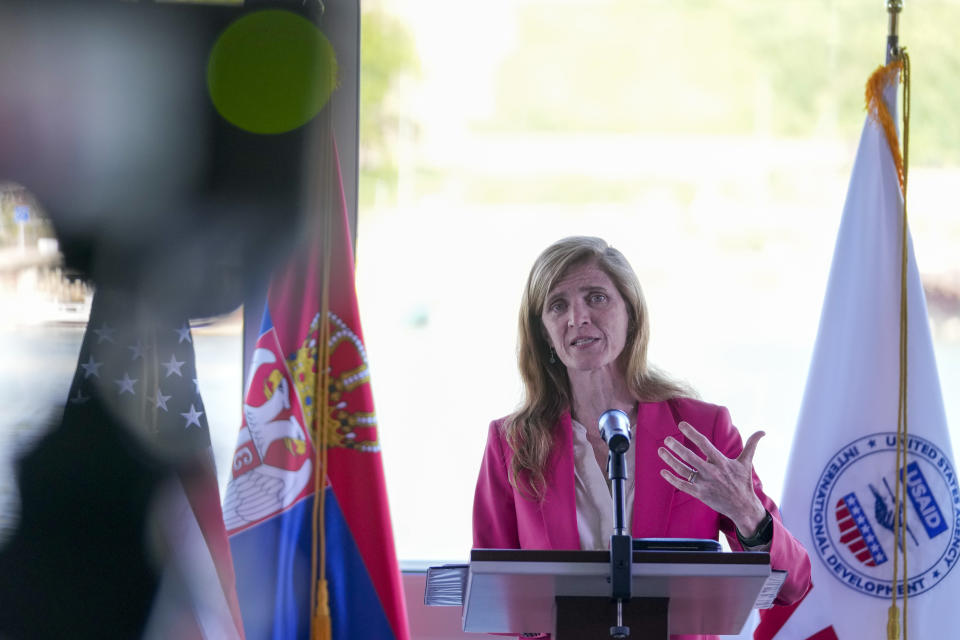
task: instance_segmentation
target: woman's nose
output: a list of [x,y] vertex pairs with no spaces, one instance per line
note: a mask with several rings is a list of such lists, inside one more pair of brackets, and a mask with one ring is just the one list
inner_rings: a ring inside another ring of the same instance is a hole
[[572,327],[581,326],[589,323],[589,311],[585,304],[570,304],[568,318],[568,326]]

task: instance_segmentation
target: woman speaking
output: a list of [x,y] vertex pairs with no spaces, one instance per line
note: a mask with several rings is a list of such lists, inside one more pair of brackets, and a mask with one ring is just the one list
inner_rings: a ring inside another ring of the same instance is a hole
[[613,528],[610,489],[604,472],[608,451],[596,425],[605,411],[618,408],[630,417],[633,451],[627,455],[627,480],[624,492],[626,532],[634,537],[716,538],[723,531],[733,550],[769,551],[772,568],[789,571],[775,603],[785,605],[798,601],[810,587],[810,565],[806,551],[783,525],[775,503],[765,495],[751,462],[763,432],[753,433],[744,445],[725,408],[694,399],[692,391],[651,369],[646,362],[650,323],[639,280],[623,254],[597,237],[570,237],[554,243],[537,258],[528,278],[520,307],[518,360],[525,391],[522,403],[514,413],[491,423],[476,489],[473,516],[474,548],[606,550]]

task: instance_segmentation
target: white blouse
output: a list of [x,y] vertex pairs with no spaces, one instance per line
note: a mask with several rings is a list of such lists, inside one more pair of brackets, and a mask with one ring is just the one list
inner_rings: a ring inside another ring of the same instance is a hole
[[[582,550],[605,550],[609,548],[609,543],[614,525],[612,495],[605,468],[601,468],[597,461],[593,448],[587,438],[586,427],[573,419],[572,424],[575,482],[575,498],[578,532]],[[624,511],[626,534],[630,536],[634,501],[634,488],[635,454],[632,448],[626,453],[627,478],[624,482],[625,507]],[[635,428],[631,427],[632,439],[635,439]]]

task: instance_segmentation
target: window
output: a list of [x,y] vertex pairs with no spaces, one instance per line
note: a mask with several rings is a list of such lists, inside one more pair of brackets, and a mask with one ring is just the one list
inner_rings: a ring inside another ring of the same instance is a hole
[[[388,84],[368,71],[377,60],[365,59],[364,96],[375,90],[383,100],[360,115],[377,133],[360,136],[362,153],[357,279],[400,560],[463,560],[471,545],[471,505],[488,422],[513,410],[522,393],[515,365],[516,317],[524,281],[536,255],[555,239],[574,234],[601,235],[628,255],[644,286],[652,316],[651,362],[694,386],[705,400],[727,406],[743,435],[765,429],[755,463],[770,495],[778,500],[813,346],[840,216],[863,117],[863,86],[882,58],[887,17],[878,6],[733,3],[528,0],[467,5],[426,1],[366,5],[363,51],[375,53],[388,32],[407,61],[411,42],[415,54]],[[936,81],[959,57],[937,34],[959,7],[945,1],[908,14],[900,35],[915,57],[909,210],[915,247],[925,283],[949,422],[960,429],[960,401],[947,391],[960,383],[960,265],[955,256],[960,229],[948,206],[960,174],[960,133],[950,112],[960,99],[955,83]]]

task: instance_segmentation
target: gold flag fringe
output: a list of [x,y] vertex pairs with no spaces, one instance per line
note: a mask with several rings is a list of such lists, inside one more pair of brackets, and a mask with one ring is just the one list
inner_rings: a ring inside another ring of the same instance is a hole
[[867,81],[865,94],[866,108],[871,117],[880,125],[884,132],[896,167],[901,190],[904,188],[904,176],[903,163],[897,131],[893,118],[883,98],[883,94],[886,87],[896,82],[903,68],[903,59],[897,58],[887,65],[878,67]]

